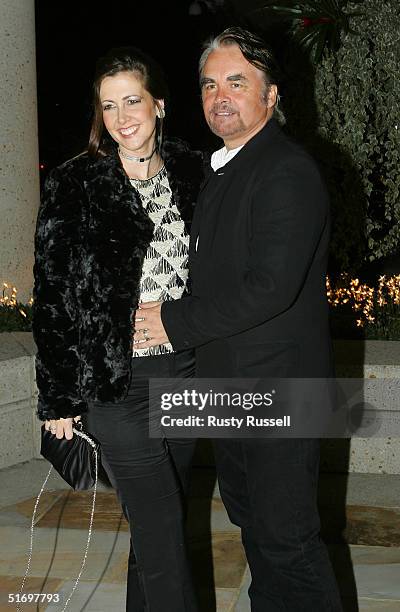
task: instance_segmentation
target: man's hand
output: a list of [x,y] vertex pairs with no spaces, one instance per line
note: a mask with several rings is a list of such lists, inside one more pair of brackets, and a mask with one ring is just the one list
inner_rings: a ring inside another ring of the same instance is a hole
[[135,325],[134,344],[135,348],[147,348],[163,344],[169,341],[168,337],[166,334],[161,318],[161,308],[162,302],[149,302],[145,303],[141,303],[135,315]]
[[48,432],[50,430],[58,439],[62,439],[65,436],[66,439],[72,439],[73,435],[72,427],[74,422],[78,422],[81,418],[81,416],[77,416],[73,418],[62,418],[55,420],[45,420],[45,428]]

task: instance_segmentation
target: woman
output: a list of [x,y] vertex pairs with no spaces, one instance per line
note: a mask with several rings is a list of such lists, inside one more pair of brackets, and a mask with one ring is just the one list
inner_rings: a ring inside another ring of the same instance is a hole
[[175,299],[181,297],[187,286],[188,231],[193,207],[203,175],[202,155],[190,151],[182,142],[163,144],[162,138],[166,88],[162,73],[153,60],[136,48],[114,49],[98,62],[94,85],[94,114],[88,150],[52,171],[47,180],[37,225],[34,300],[34,335],[38,349],[36,367],[39,392],[38,416],[58,438],[72,438],[72,421],[87,411],[88,430],[101,442],[103,464],[116,489],[131,528],[131,548],[128,573],[127,611],[190,612],[197,609],[185,550],[182,499],[194,447],[192,440],[166,440],[148,437],[148,378],[184,377],[193,375],[193,356],[191,352],[174,353],[169,344],[151,349],[140,348],[140,342],[133,344],[133,320],[139,301]]

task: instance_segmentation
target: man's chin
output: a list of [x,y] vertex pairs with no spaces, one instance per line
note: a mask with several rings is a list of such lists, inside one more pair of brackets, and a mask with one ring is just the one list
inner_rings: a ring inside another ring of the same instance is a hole
[[241,129],[236,126],[221,125],[212,123],[208,123],[210,130],[216,135],[223,139],[237,135],[241,132]]

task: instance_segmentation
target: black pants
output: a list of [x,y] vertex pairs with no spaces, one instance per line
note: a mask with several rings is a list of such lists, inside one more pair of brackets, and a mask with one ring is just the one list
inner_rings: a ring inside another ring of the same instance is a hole
[[220,439],[214,441],[218,478],[222,498],[232,522],[241,527],[242,538],[250,568],[252,580],[249,592],[252,612],[340,612],[342,608],[336,583],[325,545],[320,538],[320,522],[317,507],[317,490],[319,459],[319,439],[253,439],[233,440]]
[[133,375],[128,397],[116,403],[91,402],[87,416],[88,428],[101,444],[102,462],[111,482],[116,489],[125,515],[131,526],[131,549],[129,559],[127,587],[127,612],[193,612],[197,609],[185,544],[184,521],[184,490],[187,486],[195,442],[191,439],[181,440],[169,440],[149,437],[148,388],[148,379],[193,376],[194,358],[190,351],[175,354],[149,357],[137,357],[133,359]]

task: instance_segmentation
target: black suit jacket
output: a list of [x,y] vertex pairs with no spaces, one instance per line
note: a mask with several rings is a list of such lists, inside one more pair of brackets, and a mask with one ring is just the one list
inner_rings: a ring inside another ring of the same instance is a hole
[[192,281],[192,296],[162,305],[162,320],[174,349],[197,347],[197,375],[203,377],[319,377],[332,375],[332,353],[329,335],[328,312],[325,283],[329,235],[329,207],[327,193],[315,163],[309,155],[282,132],[275,120],[271,119],[261,131],[254,136],[229,163],[216,172],[211,172],[200,194],[192,225],[189,263]]

